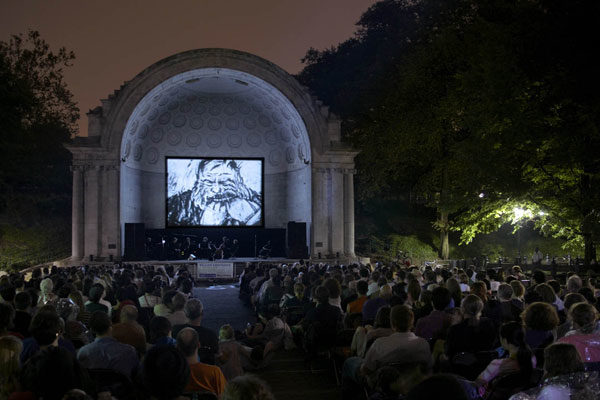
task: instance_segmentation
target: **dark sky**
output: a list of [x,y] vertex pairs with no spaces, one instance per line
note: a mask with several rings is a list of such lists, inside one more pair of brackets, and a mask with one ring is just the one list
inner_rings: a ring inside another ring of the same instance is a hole
[[297,73],[302,67],[300,61],[309,47],[322,49],[335,45],[351,36],[356,29],[355,24],[361,14],[376,0],[112,0],[97,1],[77,0],[0,0],[0,40],[8,40],[10,34],[23,33],[29,28],[40,31],[43,38],[55,49],[62,46],[74,51],[77,58],[73,67],[66,72],[66,80],[81,110],[80,134],[87,135],[87,119],[84,113],[100,104],[100,100],[148,66],[163,58],[185,50],[209,47],[231,48],[252,53],[272,61],[291,73]]

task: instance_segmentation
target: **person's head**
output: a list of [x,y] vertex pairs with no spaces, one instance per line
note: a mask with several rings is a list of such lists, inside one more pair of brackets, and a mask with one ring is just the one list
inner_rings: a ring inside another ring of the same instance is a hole
[[133,305],[126,305],[121,309],[120,314],[120,322],[124,323],[129,322],[136,322],[138,317],[138,312],[137,308]]
[[189,365],[182,354],[174,346],[153,346],[146,354],[141,369],[141,379],[143,386],[146,390],[149,397],[159,400],[171,400],[175,399],[182,394],[188,382],[190,375]]
[[461,307],[463,314],[465,318],[479,318],[484,306],[483,302],[480,297],[473,294],[469,294],[463,299],[461,303]]
[[[21,340],[11,335],[4,336],[0,336],[0,376],[8,378],[14,376],[19,370],[20,363],[19,362],[20,355],[23,347]],[[1,388],[0,393],[2,393]]]
[[51,400],[61,400],[65,394],[72,389],[80,389],[85,390],[85,372],[73,355],[67,350],[61,347],[57,347],[51,346],[35,354],[23,367],[20,380],[23,391],[32,391],[39,398]]
[[187,300],[184,294],[178,292],[172,297],[171,307],[170,307],[173,312],[183,310]]
[[186,357],[195,357],[197,354],[199,346],[199,338],[198,334],[196,330],[192,328],[183,328],[178,334],[176,339],[177,343],[177,349]]
[[517,322],[509,322],[503,324],[500,328],[500,338],[502,346],[513,354],[516,354],[520,367],[522,371],[531,371],[533,367],[531,361],[532,353],[525,341],[525,332],[522,325]]
[[541,270],[537,269],[539,270],[535,270],[532,275],[532,278],[535,284],[538,284],[545,283],[546,279],[546,277],[545,273]]
[[568,279],[566,283],[566,291],[569,293],[577,293],[581,288],[583,285],[582,279],[577,275],[573,275],[568,278]]
[[578,372],[584,371],[584,364],[576,348],[572,344],[562,343],[555,343],[545,348],[544,353],[544,369],[546,378]]
[[32,336],[35,339],[39,346],[49,346],[58,342],[58,337],[61,332],[62,327],[60,318],[56,312],[48,309],[41,309],[32,318],[29,329]]
[[518,280],[511,280],[510,284],[513,290],[513,297],[517,299],[522,299],[525,293],[525,288],[523,284]]
[[447,288],[443,287],[437,287],[431,292],[433,309],[437,310],[442,311],[447,308],[450,304],[451,300],[451,296],[450,292]]
[[14,301],[15,309],[18,311],[26,311],[31,305],[31,296],[26,292],[21,292],[17,294],[16,295]]
[[89,295],[89,300],[94,303],[98,303],[101,299],[104,293],[104,287],[100,284],[95,284],[90,288]]
[[407,288],[407,292],[410,297],[412,301],[418,301],[420,297],[421,291],[421,287],[417,279],[412,279],[408,284]]
[[403,305],[397,305],[392,307],[390,313],[390,321],[392,329],[398,332],[408,332],[412,329],[414,320],[414,315],[412,311],[409,306]]
[[364,280],[359,280],[356,285],[357,293],[360,295],[358,296],[363,296],[367,295],[368,291],[368,282]]
[[455,376],[447,374],[436,374],[424,380],[409,391],[405,398],[407,400],[437,399],[458,400],[466,400],[470,397],[466,395],[465,391]]
[[221,327],[219,331],[219,339],[222,340],[232,340],[235,338],[234,331],[231,325],[227,324],[222,326]]
[[319,286],[315,289],[314,296],[318,304],[328,304],[329,298],[329,293],[328,289],[324,286]]
[[111,330],[111,322],[110,318],[106,312],[100,311],[95,311],[90,318],[89,327],[93,334],[99,337],[109,335]]
[[9,303],[13,303],[14,302],[14,298],[16,294],[16,289],[14,285],[8,284],[4,284],[6,285],[0,286],[0,298],[2,298],[5,302]]
[[509,284],[503,283],[499,285],[497,293],[498,297],[500,301],[509,301],[512,297],[513,293],[513,289],[511,285]]
[[582,333],[587,334],[591,334],[594,330],[596,326],[596,322],[598,319],[598,315],[597,311],[595,307],[585,302],[581,302],[575,304],[570,307],[569,312],[569,316],[573,323],[575,328]]
[[477,296],[483,301],[487,301],[487,287],[484,281],[476,281],[471,284],[470,290],[471,294],[473,294]]
[[305,285],[304,285],[301,283],[296,283],[294,286],[294,294],[298,299],[302,300],[304,296],[305,289]]
[[582,295],[578,293],[570,293],[565,296],[564,301],[564,309],[568,311],[571,307],[573,305],[577,303],[584,302],[586,302],[586,298]]
[[11,328],[12,328],[15,312],[14,308],[9,304],[4,303],[0,302],[0,334],[3,334]]
[[522,312],[521,317],[527,329],[532,330],[549,331],[555,328],[559,323],[559,318],[555,307],[547,303],[541,302],[534,302],[526,307],[526,309]]
[[40,291],[41,291],[43,295],[47,295],[51,293],[54,287],[54,284],[52,280],[53,279],[47,278],[40,282]]
[[579,289],[577,293],[580,294],[585,297],[586,301],[591,304],[595,304],[596,302],[596,298],[594,292],[594,290],[589,287],[581,287],[583,288]]
[[75,320],[79,312],[79,308],[73,301],[68,298],[62,298],[57,301],[56,306],[56,310],[59,315],[65,322]]
[[390,317],[391,308],[387,306],[383,306],[385,307],[380,307],[377,313],[375,318],[374,325],[377,328],[391,328]]
[[149,329],[149,342],[154,343],[160,338],[169,336],[172,330],[172,326],[169,320],[165,317],[159,316],[155,316],[150,320]]
[[193,298],[187,301],[183,309],[186,316],[190,321],[195,321],[203,316],[203,306],[202,302],[198,299]]
[[534,290],[540,298],[541,301],[549,304],[553,304],[556,300],[556,296],[554,291],[550,285],[543,283],[545,284],[540,284],[536,286]]
[[266,383],[259,378],[253,375],[246,374],[238,376],[227,382],[223,393],[220,398],[222,400],[275,400],[275,397]]
[[379,290],[379,295],[382,299],[389,300],[392,296],[392,288],[388,285],[383,285]]
[[339,282],[336,279],[332,278],[328,278],[323,282],[323,286],[324,286],[328,289],[329,293],[329,297],[334,299],[339,297],[341,293],[341,286]]

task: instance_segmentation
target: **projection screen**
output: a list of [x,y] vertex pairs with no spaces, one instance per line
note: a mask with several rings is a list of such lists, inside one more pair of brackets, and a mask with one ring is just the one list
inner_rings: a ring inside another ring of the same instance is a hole
[[166,204],[167,227],[221,227],[244,226],[262,226],[264,217],[263,202],[263,169],[264,159],[212,158],[192,158],[166,157],[166,168],[167,195]]

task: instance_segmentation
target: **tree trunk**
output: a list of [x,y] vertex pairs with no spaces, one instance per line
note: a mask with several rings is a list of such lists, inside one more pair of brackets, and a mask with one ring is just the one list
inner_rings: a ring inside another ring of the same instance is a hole
[[587,268],[591,265],[591,261],[596,259],[596,250],[595,243],[593,239],[592,234],[588,232],[583,234],[584,240],[584,264]]
[[448,227],[448,213],[441,210],[439,214],[440,230],[440,246],[438,254],[441,259],[447,260],[449,257],[449,250]]

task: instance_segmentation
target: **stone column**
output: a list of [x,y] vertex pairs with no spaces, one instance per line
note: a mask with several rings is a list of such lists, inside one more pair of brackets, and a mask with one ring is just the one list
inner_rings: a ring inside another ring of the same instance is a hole
[[101,242],[102,246],[101,251],[101,256],[106,257],[112,255],[115,259],[119,258],[120,249],[119,240],[120,235],[119,220],[119,165],[108,165],[104,167],[104,173],[101,197],[102,199],[100,219],[101,220],[102,232]]
[[83,171],[83,167],[75,164],[71,169],[73,173],[72,209],[72,260],[81,260],[84,256],[84,250],[83,246],[84,240],[84,192]]
[[337,253],[343,256],[344,250],[344,181],[343,170],[340,168],[330,168],[331,179],[330,208],[329,212],[330,216],[330,227],[329,227],[331,239],[329,250],[329,254],[336,257]]
[[354,212],[354,189],[353,176],[355,172],[353,169],[346,169],[344,175],[344,254],[349,257],[355,257],[354,246],[355,239]]
[[99,197],[100,193],[99,182],[100,167],[95,165],[88,165],[85,169],[84,213],[85,217],[84,228],[85,232],[84,251],[85,249],[84,258],[87,259],[91,254],[96,258],[99,254],[99,210],[100,204]]
[[327,189],[326,168],[313,167],[312,172],[312,213],[311,256],[317,258],[319,251],[324,257],[328,250],[329,243],[328,236],[328,208]]

